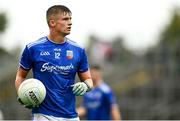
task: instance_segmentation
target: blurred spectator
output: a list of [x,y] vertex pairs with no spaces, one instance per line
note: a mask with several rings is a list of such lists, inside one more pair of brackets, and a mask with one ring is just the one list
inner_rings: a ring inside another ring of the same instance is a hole
[[83,98],[83,104],[79,107],[77,109],[78,115],[79,113],[80,118],[84,116],[85,116],[87,120],[119,120],[121,119],[120,112],[116,103],[116,100],[112,90],[105,82],[103,82],[100,66],[96,65],[95,65],[91,67],[91,73],[94,85],[94,89],[91,91],[85,94]]
[[105,62],[110,60],[112,56],[112,49],[111,44],[106,42],[99,41],[95,43],[94,42],[93,48],[92,46],[91,51],[92,55],[91,55],[93,59],[93,63],[96,63],[101,64]]

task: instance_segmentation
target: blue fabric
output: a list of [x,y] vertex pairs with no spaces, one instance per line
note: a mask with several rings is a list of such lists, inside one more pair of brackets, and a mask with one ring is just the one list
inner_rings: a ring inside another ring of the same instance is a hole
[[70,86],[75,83],[75,76],[77,72],[87,72],[89,67],[87,58],[84,47],[82,48],[74,42],[65,37],[65,43],[58,44],[53,42],[46,37],[43,37],[38,40],[27,45],[24,50],[20,61],[20,67],[26,70],[32,69],[34,78],[38,79],[43,82],[46,88],[47,93],[45,99],[39,108],[35,108],[31,111],[34,113],[40,113],[48,115],[57,116],[55,117],[73,118],[78,116],[75,109],[75,96],[72,92],[72,88]]
[[83,105],[86,109],[87,113],[87,120],[111,120],[111,109],[112,105],[116,104],[116,100],[114,95],[112,91],[108,85],[104,83],[102,84],[98,87],[94,88],[93,90],[89,92],[84,95]]

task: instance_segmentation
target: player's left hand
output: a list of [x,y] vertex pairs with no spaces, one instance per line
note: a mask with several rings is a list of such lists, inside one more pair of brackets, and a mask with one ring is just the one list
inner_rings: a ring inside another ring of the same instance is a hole
[[83,82],[77,82],[76,84],[72,85],[73,89],[72,88],[73,93],[77,96],[81,96],[85,94],[87,92],[88,88],[88,86]]

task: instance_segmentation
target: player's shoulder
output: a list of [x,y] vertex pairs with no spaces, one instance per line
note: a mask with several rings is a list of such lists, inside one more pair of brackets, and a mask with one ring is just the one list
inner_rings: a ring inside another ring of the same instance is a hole
[[99,87],[102,92],[106,93],[110,93],[112,91],[110,87],[110,86],[105,83],[102,83]]
[[27,47],[28,49],[37,45],[43,44],[44,43],[48,41],[47,38],[48,37],[42,37],[34,41],[29,43],[28,45],[27,43]]
[[85,48],[76,42],[68,38],[66,38],[66,41],[68,44],[77,48],[83,49]]

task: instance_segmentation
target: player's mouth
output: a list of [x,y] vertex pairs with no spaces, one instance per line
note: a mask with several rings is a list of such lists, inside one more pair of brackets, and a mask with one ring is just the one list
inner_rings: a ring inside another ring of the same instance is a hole
[[71,27],[69,27],[66,29],[70,31],[71,29]]

